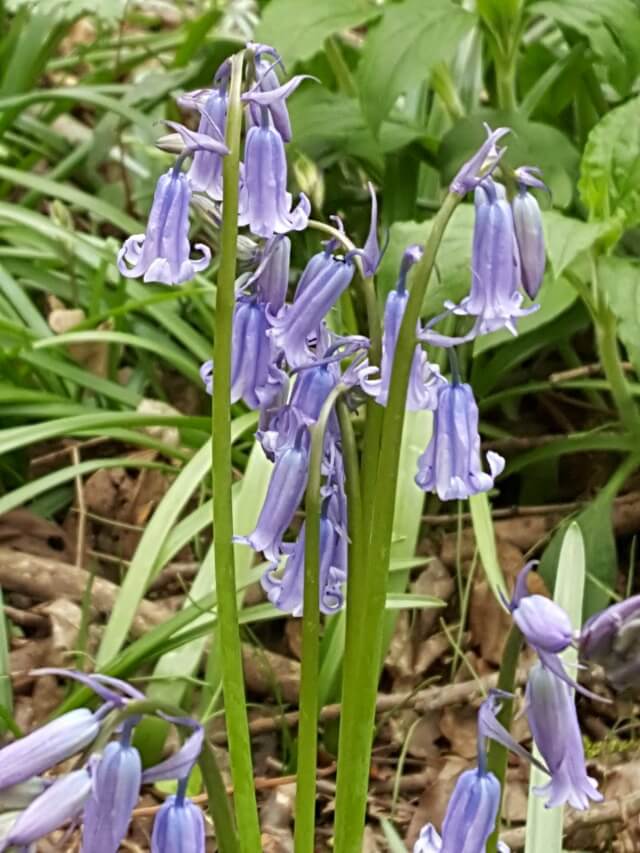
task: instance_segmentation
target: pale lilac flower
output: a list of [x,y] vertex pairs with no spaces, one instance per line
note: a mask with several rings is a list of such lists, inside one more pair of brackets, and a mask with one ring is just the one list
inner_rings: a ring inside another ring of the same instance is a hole
[[249,105],[249,115],[253,126],[261,124],[264,120],[262,110],[266,109],[274,128],[284,142],[289,142],[292,135],[286,100],[305,79],[318,80],[310,75],[297,75],[281,85],[278,81],[272,64],[269,69],[262,77],[258,77],[256,85],[242,96],[242,100]]
[[486,750],[486,742],[489,738],[499,743],[526,761],[536,766],[545,773],[549,773],[548,769],[514,739],[510,733],[500,722],[497,717],[501,710],[503,698],[513,699],[513,695],[492,687],[488,692],[488,696],[481,705],[478,712],[477,729],[479,762],[481,767],[484,767],[484,757]]
[[[187,94],[178,98],[178,103],[184,107],[198,110],[200,117],[198,133],[209,136],[217,140],[224,138],[228,105],[228,98],[226,90],[226,83],[222,82],[217,88]],[[199,150],[193,156],[188,175],[193,191],[206,193],[214,201],[222,201],[222,177],[223,155],[215,151]]]
[[260,104],[260,122],[250,128],[246,136],[240,222],[248,225],[253,234],[267,238],[273,235],[306,228],[311,207],[306,195],[301,194],[297,207],[292,211],[292,197],[287,191],[287,166],[283,138],[271,124],[267,105],[270,99],[277,100],[274,92],[265,93],[253,92],[243,96],[245,100]]
[[282,350],[290,367],[301,367],[314,361],[308,346],[309,337],[317,335],[323,320],[352,280],[355,265],[349,260],[344,260],[323,252],[321,256],[316,255],[309,263],[313,265],[313,275],[304,272],[294,298],[292,305],[286,306],[271,320],[272,328],[270,332],[278,348]]
[[180,781],[176,795],[172,795],[163,803],[154,820],[151,843],[151,853],[205,853],[205,824],[202,812],[192,801],[185,797],[187,778]]
[[587,619],[580,634],[580,656],[602,666],[610,683],[618,690],[637,686],[640,679],[640,595],[636,595],[613,605]]
[[[342,608],[344,601],[344,593],[342,588],[347,576],[347,545],[346,534],[333,520],[339,511],[336,506],[329,506],[337,503],[337,498],[332,496],[324,501],[320,522],[319,611],[329,615],[337,612]],[[304,523],[294,545],[284,545],[283,551],[287,556],[283,570],[279,574],[277,561],[270,565],[263,575],[261,581],[262,586],[272,604],[280,610],[296,617],[303,616],[304,590],[305,536],[306,523]]]
[[160,177],[156,187],[146,233],[134,235],[127,239],[118,254],[118,269],[123,276],[130,278],[143,277],[145,282],[158,282],[170,285],[180,284],[193,278],[195,274],[208,266],[211,255],[209,248],[203,244],[195,244],[195,248],[201,252],[201,258],[190,259],[189,224],[188,214],[191,195],[191,188],[186,174],[174,167]]
[[374,275],[380,263],[383,253],[380,249],[377,234],[377,227],[378,207],[376,194],[373,186],[369,181],[368,186],[371,199],[371,207],[370,226],[367,238],[361,254],[364,274],[368,276]]
[[261,410],[260,428],[255,435],[269,461],[275,462],[282,454],[286,450],[293,445],[295,437],[306,422],[304,417],[299,410],[288,404],[284,404],[273,409]]
[[418,486],[425,491],[436,491],[441,500],[464,499],[474,494],[487,491],[493,487],[494,480],[504,468],[504,458],[491,450],[487,454],[490,473],[483,472],[481,467],[480,442],[478,431],[478,409],[470,385],[455,383],[440,386],[438,390],[438,405],[434,415],[432,437],[425,451],[418,461],[418,473],[415,479]]
[[[406,288],[406,277],[411,266],[420,260],[422,253],[421,246],[410,246],[404,253],[396,287],[388,295],[385,306],[381,364],[379,368],[373,366],[363,369],[361,384],[363,390],[383,406],[387,405],[389,389],[392,374],[395,351],[402,321],[410,294]],[[440,375],[439,368],[428,363],[426,354],[418,343],[415,350],[411,368],[406,404],[407,410],[435,409],[438,399],[438,388],[446,382]],[[380,375],[376,378],[370,378],[376,374]]]
[[480,182],[490,174],[499,162],[505,150],[497,148],[496,143],[509,132],[509,128],[502,127],[492,131],[490,127],[485,124],[485,129],[487,133],[487,139],[474,155],[463,165],[454,178],[449,187],[450,192],[463,196],[471,190],[476,188]]
[[109,743],[105,748],[101,757],[91,765],[92,784],[91,795],[86,801],[83,818],[83,836],[82,849],[83,853],[116,853],[120,848],[120,844],[127,832],[133,810],[138,799],[142,777],[141,760],[138,750],[130,743],[131,733],[135,720],[130,718],[125,724],[120,740]]
[[290,524],[303,496],[307,481],[308,473],[309,434],[307,427],[302,427],[296,435],[292,446],[286,448],[277,459],[270,480],[266,497],[255,528],[251,535],[234,537],[234,541],[250,545],[255,551],[263,551],[268,560],[277,561],[280,556],[283,537]]
[[204,727],[190,718],[167,718],[174,722],[191,726],[195,731],[186,739],[179,750],[168,758],[158,764],[148,768],[143,772],[142,781],[146,784],[159,781],[184,778],[188,777],[201,752],[204,739]]
[[535,790],[538,795],[548,797],[547,807],[553,807],[568,803],[576,809],[587,809],[590,800],[601,801],[603,796],[598,792],[596,781],[587,775],[583,745],[573,695],[570,687],[539,663],[530,670],[526,691],[527,715],[531,732],[552,776],[551,781],[546,785]]
[[0,750],[0,790],[28,780],[87,747],[97,736],[100,726],[98,715],[85,708],[80,708],[69,712],[37,729],[28,735],[11,743]]
[[526,190],[529,186],[546,189],[545,184],[531,173],[538,170],[523,167],[515,171],[518,184],[518,192],[512,202],[512,207],[515,233],[519,252],[522,286],[530,298],[534,299],[540,288],[545,270],[545,251],[544,236],[541,212],[536,198]]
[[540,595],[527,593],[526,578],[538,562],[534,561],[527,564],[519,573],[512,599],[509,605],[514,620],[528,643],[538,652],[559,653],[568,647],[573,642],[573,629],[568,615],[560,606],[550,599]]
[[269,240],[264,247],[258,267],[248,280],[246,286],[255,288],[259,301],[267,306],[270,313],[274,315],[281,309],[285,302],[289,281],[289,274],[291,243],[289,237],[282,235],[277,235]]
[[441,853],[442,849],[442,841],[440,835],[432,824],[428,822],[421,830],[420,835],[413,848],[413,853]]
[[460,774],[448,805],[443,824],[441,853],[485,853],[486,842],[493,831],[500,802],[500,784],[493,773],[484,771],[479,767]]
[[14,846],[27,846],[47,835],[67,822],[78,818],[85,802],[91,793],[92,782],[88,769],[84,768],[59,777],[20,814],[4,841],[4,848]]

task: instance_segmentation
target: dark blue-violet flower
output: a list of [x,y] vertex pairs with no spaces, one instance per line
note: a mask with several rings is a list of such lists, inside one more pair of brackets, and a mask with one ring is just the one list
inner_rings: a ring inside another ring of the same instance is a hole
[[260,428],[255,435],[269,461],[275,462],[294,443],[295,437],[307,421],[299,410],[288,404],[284,404],[273,409],[261,410]]
[[0,750],[0,790],[28,780],[86,748],[97,736],[100,726],[100,716],[85,708],[80,708],[69,712],[37,729],[28,735],[11,743]]
[[304,79],[299,76],[278,89],[267,92],[253,91],[244,94],[243,100],[260,108],[260,121],[250,128],[246,137],[241,202],[240,223],[248,225],[253,234],[267,238],[273,235],[306,228],[310,211],[310,202],[302,193],[297,207],[292,211],[292,197],[287,191],[287,165],[283,139],[277,129],[272,125],[268,106],[282,100]]
[[[363,369],[361,384],[363,390],[383,406],[387,404],[395,351],[402,321],[409,297],[409,292],[406,287],[406,277],[412,265],[420,260],[422,253],[422,247],[415,245],[409,247],[404,254],[396,287],[388,295],[385,306],[381,364],[379,368],[373,366]],[[438,399],[438,389],[445,381],[440,375],[438,367],[429,364],[422,348],[418,343],[415,349],[412,363],[406,402],[406,410],[413,411],[425,409],[435,410]],[[377,378],[371,378],[374,374],[379,374]]]
[[[277,366],[278,354],[274,342],[268,333],[270,327],[267,317],[266,306],[255,297],[242,295],[237,299],[233,318],[232,341],[231,402],[244,401],[249,408],[258,409],[270,406],[286,383],[286,374]],[[208,394],[212,394],[214,377],[213,361],[207,361],[200,367],[200,374]]]
[[636,595],[611,606],[589,618],[580,632],[579,647],[581,657],[602,666],[608,680],[617,691],[637,686],[640,682],[640,595]]
[[234,537],[234,541],[250,545],[254,550],[263,552],[269,561],[277,561],[280,556],[283,537],[290,524],[302,498],[306,486],[308,474],[309,436],[308,427],[301,427],[295,437],[293,444],[285,449],[277,459],[272,473],[264,503],[254,531],[248,536]]
[[[343,585],[347,575],[347,540],[345,531],[335,523],[337,508],[330,505],[337,502],[337,497],[330,497],[324,500],[320,522],[319,608],[321,612],[329,615],[337,612],[342,608],[344,601]],[[277,563],[270,565],[263,575],[261,581],[262,586],[272,604],[280,610],[296,617],[303,616],[304,592],[305,539],[305,524],[303,524],[295,544],[282,547],[287,556],[283,571],[279,572]]]
[[69,821],[75,821],[79,816],[85,803],[91,792],[92,782],[88,769],[84,768],[59,777],[19,815],[4,841],[3,849],[10,847],[27,847]]
[[312,362],[314,358],[308,346],[310,336],[317,336],[323,320],[352,280],[354,272],[354,266],[351,260],[344,260],[326,253],[313,257],[309,263],[313,265],[313,275],[304,272],[292,304],[283,308],[279,314],[271,319],[272,328],[270,332],[278,348],[282,350],[289,365],[294,368],[301,367]]
[[206,268],[210,262],[211,252],[206,245],[198,243],[194,247],[202,253],[199,259],[190,259],[189,224],[188,214],[192,188],[186,175],[175,167],[160,177],[157,184],[145,234],[136,234],[127,239],[118,253],[117,264],[121,275],[130,278],[143,277],[145,282],[157,282],[170,285],[180,284],[193,278],[196,273]]
[[532,173],[539,170],[522,167],[515,172],[518,185],[518,191],[512,202],[512,207],[515,233],[519,252],[522,286],[530,298],[534,299],[540,288],[544,274],[545,262],[545,249],[542,219],[540,208],[535,197],[527,191],[528,187],[546,189],[545,184]]
[[494,480],[504,468],[504,458],[490,450],[487,457],[490,473],[483,472],[481,467],[480,440],[478,429],[478,409],[470,385],[455,382],[439,386],[438,392],[438,404],[434,415],[432,436],[426,449],[418,461],[418,473],[415,479],[418,486],[425,491],[436,491],[441,500],[464,499],[478,493],[487,491],[493,487]]
[[138,751],[131,743],[131,734],[136,721],[133,717],[125,722],[120,739],[107,744],[101,757],[91,764],[92,787],[90,796],[86,801],[83,818],[83,836],[82,849],[83,853],[118,853],[122,839],[126,836],[133,810],[138,799],[142,777],[141,759]]
[[587,775],[583,745],[572,691],[569,686],[540,664],[535,664],[529,673],[526,692],[527,717],[534,740],[549,769],[552,778],[547,785],[534,789],[537,794],[548,798],[546,807],[553,807],[568,803],[576,809],[587,809],[590,800],[601,801],[603,796],[598,791],[596,781]]
[[151,853],[205,853],[205,824],[201,810],[190,800],[186,796],[187,778],[179,782],[177,793],[167,798],[158,812],[154,821],[151,842]]
[[254,287],[260,302],[267,306],[270,314],[275,315],[281,309],[285,302],[289,281],[289,277],[291,242],[287,236],[278,235],[268,240],[264,247],[258,266],[246,283],[247,287]]
[[509,128],[502,127],[492,131],[490,127],[485,124],[485,129],[487,133],[487,139],[474,155],[463,165],[454,178],[449,187],[450,192],[463,196],[471,190],[475,189],[482,180],[492,173],[506,149],[498,149],[496,143],[509,132]]
[[[215,89],[192,92],[178,98],[178,103],[183,107],[197,110],[200,114],[198,133],[217,140],[224,138],[228,105],[228,98],[226,90],[226,82],[222,81]],[[214,201],[222,201],[222,180],[223,154],[214,150],[201,150],[194,153],[188,176],[194,191],[206,193]]]
[[526,579],[538,561],[532,561],[525,566],[518,575],[512,599],[509,605],[513,618],[527,642],[538,652],[545,652],[556,654],[564,650],[573,642],[574,634],[570,620],[566,611],[553,601],[543,596],[528,593]]

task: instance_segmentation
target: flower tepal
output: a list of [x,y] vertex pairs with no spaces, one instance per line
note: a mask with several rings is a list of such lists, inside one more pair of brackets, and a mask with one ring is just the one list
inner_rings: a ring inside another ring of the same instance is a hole
[[210,248],[198,242],[195,247],[202,255],[196,259],[190,258],[189,225],[188,214],[191,197],[191,189],[187,176],[176,166],[160,177],[156,187],[146,233],[134,235],[127,239],[118,254],[118,268],[125,277],[134,278],[143,277],[144,281],[175,285],[192,279],[195,274],[208,266],[211,255]]
[[478,409],[470,385],[455,383],[440,386],[438,393],[438,404],[434,417],[432,437],[425,451],[418,461],[418,473],[415,478],[418,486],[425,491],[436,491],[441,500],[464,499],[476,493],[487,491],[493,486],[494,480],[502,471],[505,463],[503,457],[491,450],[487,454],[490,474],[481,469],[480,440],[478,429]]
[[201,811],[195,804],[185,797],[187,779],[183,779],[179,784],[177,794],[169,797],[163,804],[155,818],[153,827],[151,843],[151,853],[205,853],[205,830],[204,819]]
[[576,809],[587,809],[590,800],[598,801],[603,800],[595,781],[587,775],[584,752],[573,695],[569,686],[540,664],[536,664],[530,671],[526,691],[527,714],[530,728],[536,743],[552,775],[551,781],[546,785],[535,790],[539,795],[548,797],[547,806],[553,807],[568,803]]

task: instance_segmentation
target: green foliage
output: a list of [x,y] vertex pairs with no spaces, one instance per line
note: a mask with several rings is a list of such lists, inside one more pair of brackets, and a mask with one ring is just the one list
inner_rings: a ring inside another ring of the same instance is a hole
[[640,265],[637,261],[611,256],[598,258],[598,277],[600,288],[605,295],[609,306],[618,319],[618,332],[638,375],[640,375]]
[[635,97],[623,105],[612,110],[598,123],[589,136],[582,159],[580,180],[578,186],[582,200],[589,210],[591,217],[603,221],[615,219],[621,231],[640,223],[640,97]]

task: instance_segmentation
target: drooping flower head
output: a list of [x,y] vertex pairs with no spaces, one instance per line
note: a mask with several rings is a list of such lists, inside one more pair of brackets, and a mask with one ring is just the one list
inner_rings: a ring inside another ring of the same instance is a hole
[[529,673],[526,691],[527,717],[535,742],[549,769],[552,778],[548,784],[535,790],[538,795],[548,797],[546,806],[553,807],[568,803],[576,809],[587,809],[590,800],[601,801],[603,796],[598,791],[596,781],[587,775],[583,745],[572,690],[567,684],[541,664],[535,664]]
[[527,575],[537,566],[537,561],[531,561],[519,573],[512,599],[509,606],[515,621],[527,642],[539,653],[540,651],[556,654],[567,648],[573,641],[573,631],[571,622],[565,610],[545,596],[528,593],[526,582]]
[[[264,93],[268,93],[282,88],[275,69],[278,65],[282,67],[281,57],[273,47],[263,44],[250,43],[246,46],[253,52],[255,75],[255,90]],[[273,125],[285,143],[292,139],[292,132],[290,120],[286,104],[286,97],[271,99],[267,105]],[[249,102],[249,113],[251,120],[254,124],[260,124],[260,111],[259,104],[255,102]]]
[[[184,108],[196,110],[201,114],[197,132],[217,140],[224,138],[228,105],[227,80],[223,78],[218,85],[209,90],[200,90],[183,95],[178,98],[178,104]],[[222,177],[223,157],[218,151],[201,149],[194,153],[191,165],[187,174],[194,191],[206,193],[214,201],[222,201]]]
[[640,594],[615,604],[589,618],[581,630],[579,644],[580,656],[588,661],[596,663],[603,667],[608,680],[617,691],[636,687],[640,684]]
[[[381,367],[365,367],[361,384],[364,391],[374,398],[380,405],[387,406],[395,351],[402,321],[409,297],[409,293],[406,287],[406,278],[411,266],[419,261],[422,255],[422,247],[415,245],[408,248],[404,253],[396,286],[388,295],[385,307]],[[406,405],[407,411],[415,411],[423,409],[435,409],[438,401],[438,389],[445,381],[440,375],[439,368],[428,363],[426,355],[421,346],[417,343],[412,363]],[[376,374],[380,375],[376,378],[370,378]]]
[[247,287],[253,287],[260,302],[266,306],[271,314],[276,315],[285,303],[289,281],[289,275],[291,243],[289,237],[282,235],[278,235],[268,240],[264,246],[258,266],[247,282]]
[[494,480],[504,468],[504,458],[491,450],[487,454],[490,474],[481,469],[480,440],[478,429],[478,409],[470,385],[455,382],[441,385],[438,390],[438,403],[433,422],[433,432],[428,446],[418,461],[418,473],[415,478],[418,486],[425,491],[436,491],[441,500],[464,499],[476,493],[487,491],[493,487]]
[[151,842],[151,853],[205,853],[205,826],[202,811],[190,800],[185,796],[188,779],[184,778],[179,784],[177,793],[167,798],[158,812],[154,821]]
[[118,269],[123,276],[130,278],[143,277],[144,281],[174,285],[183,283],[208,266],[212,254],[206,245],[199,243],[194,246],[202,255],[196,259],[190,258],[189,225],[188,213],[191,196],[191,187],[188,179],[177,164],[158,180],[145,234],[136,234],[127,239],[118,254]]
[[[342,608],[344,601],[343,585],[347,575],[347,546],[346,533],[336,522],[336,516],[339,512],[336,495],[325,499],[321,513],[320,528],[319,607],[321,612],[330,615],[336,613]],[[262,576],[261,584],[272,604],[277,608],[296,617],[303,616],[304,590],[305,543],[306,524],[303,524],[295,544],[283,548],[287,556],[283,571],[279,573],[277,563],[270,565]]]
[[512,208],[515,233],[519,252],[522,286],[530,298],[534,299],[540,288],[545,270],[545,250],[542,218],[537,199],[527,189],[531,187],[546,190],[546,185],[534,174],[540,170],[533,168],[521,167],[515,172],[518,185],[518,191],[512,202]]

